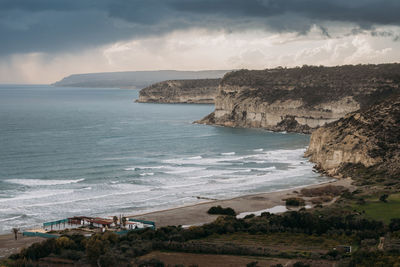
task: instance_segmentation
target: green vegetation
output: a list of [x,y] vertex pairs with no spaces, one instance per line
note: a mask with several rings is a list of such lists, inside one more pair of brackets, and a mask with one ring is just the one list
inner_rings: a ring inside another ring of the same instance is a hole
[[232,208],[228,207],[226,208],[222,208],[219,204],[218,206],[214,206],[210,208],[207,212],[209,214],[220,215],[224,215],[235,216],[236,214],[236,213]]
[[[334,214],[322,215],[321,213],[304,211],[300,212],[291,211],[280,215],[265,213],[260,216],[244,219],[238,219],[233,216],[220,216],[213,222],[202,226],[185,229],[174,226],[165,227],[155,230],[149,228],[139,231],[132,231],[123,237],[110,232],[95,235],[89,238],[78,235],[70,236],[64,236],[56,240],[50,239],[32,246],[10,257],[17,262],[25,260],[34,261],[51,255],[95,264],[99,263],[103,266],[126,266],[136,257],[143,255],[155,250],[172,251],[192,253],[226,254],[233,255],[266,256],[274,256],[286,258],[301,258],[340,259],[346,255],[330,252],[333,247],[339,244],[358,244],[365,239],[376,239],[385,234],[388,228],[381,222],[365,219],[354,213]],[[269,242],[283,249],[278,249],[268,246]],[[233,242],[234,238],[248,241],[244,242]],[[222,242],[217,242],[216,236],[221,236]],[[295,245],[289,246],[290,242]]]
[[281,232],[264,234],[260,233],[255,235],[241,232],[237,232],[237,233],[217,235],[213,235],[199,240],[203,242],[209,242],[217,244],[229,243],[238,245],[257,246],[274,249],[279,248],[280,251],[321,251],[325,250],[326,252],[339,245],[346,244],[351,245],[354,241],[354,236],[348,236],[344,234],[340,235],[335,234],[311,235],[300,233],[295,233]]
[[287,198],[289,199],[285,199],[286,206],[293,206],[297,207],[299,206],[303,206],[305,205],[305,201],[301,198]]
[[[217,254],[253,257],[260,259],[270,258],[289,259],[297,266],[304,266],[317,264],[322,261],[326,263],[334,262],[341,266],[392,266],[400,260],[400,193],[376,185],[372,187],[364,186],[352,192],[332,187],[320,188],[304,193],[314,197],[321,197],[330,192],[330,196],[339,196],[339,201],[326,207],[307,210],[291,211],[281,214],[264,213],[259,216],[248,216],[240,220],[234,216],[219,216],[214,222],[200,226],[193,226],[185,229],[179,226],[170,226],[157,229],[145,229],[138,231],[131,231],[121,237],[111,232],[94,235],[88,238],[77,234],[63,236],[57,239],[50,239],[34,244],[0,263],[9,266],[35,266],[41,260],[49,259],[68,260],[78,264],[102,266],[163,266],[162,262],[156,259],[138,259],[144,255],[158,251],[180,253]],[[219,206],[210,208],[213,212],[234,215],[234,210]],[[351,246],[352,253],[339,249],[343,246]],[[380,200],[384,195],[388,195],[385,202]],[[257,265],[253,259],[249,264]],[[383,239],[385,244],[380,246]]]
[[[303,101],[305,106],[314,107],[322,102],[336,101],[346,96],[352,96],[356,101],[360,103],[362,108],[385,98],[397,90],[397,85],[400,79],[400,64],[381,64],[377,65],[349,65],[333,67],[313,66],[307,66],[292,68],[280,68],[260,70],[240,70],[227,73],[221,81],[221,86],[239,86],[250,88],[240,90],[240,98],[255,97],[267,103],[272,103],[278,100],[283,101],[289,99],[299,99]],[[290,90],[282,90],[282,87],[291,88]]]
[[352,207],[359,212],[364,214],[366,218],[382,221],[387,224],[390,223],[391,219],[396,218],[400,218],[400,193],[396,194],[393,194],[388,197],[385,202],[380,201],[377,197],[370,198],[365,200],[365,204],[353,204]]

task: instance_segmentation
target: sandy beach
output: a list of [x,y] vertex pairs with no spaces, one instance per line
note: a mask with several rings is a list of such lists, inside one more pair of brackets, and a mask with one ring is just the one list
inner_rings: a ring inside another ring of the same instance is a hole
[[285,190],[274,192],[263,193],[247,195],[225,200],[212,200],[192,205],[147,213],[138,215],[128,216],[127,217],[146,220],[154,221],[157,227],[172,225],[180,225],[184,226],[193,225],[199,225],[211,222],[216,219],[219,215],[211,215],[207,213],[208,209],[213,206],[221,205],[223,207],[230,207],[234,209],[237,214],[245,212],[254,212],[271,208],[278,206],[285,205],[284,199],[291,197],[296,197],[300,195],[299,192],[302,188],[314,188],[329,184],[339,186],[343,186],[351,191],[356,187],[351,185],[352,181],[351,179],[339,179],[324,183]]
[[[274,192],[263,193],[247,195],[225,200],[207,201],[193,205],[158,211],[137,215],[127,216],[133,218],[154,221],[157,227],[161,227],[171,225],[181,225],[183,226],[198,225],[211,222],[216,219],[219,215],[209,215],[207,212],[210,207],[220,205],[223,207],[230,207],[234,209],[237,214],[245,212],[254,212],[280,206],[285,205],[284,199],[290,197],[296,197],[300,195],[299,191],[303,188],[311,188],[320,187],[327,184],[339,186],[343,186],[352,191],[356,187],[351,185],[352,179],[340,179],[331,181],[326,183],[307,186]],[[45,239],[37,237],[24,237],[20,234],[16,242],[13,234],[0,235],[0,259],[17,252],[22,248]]]

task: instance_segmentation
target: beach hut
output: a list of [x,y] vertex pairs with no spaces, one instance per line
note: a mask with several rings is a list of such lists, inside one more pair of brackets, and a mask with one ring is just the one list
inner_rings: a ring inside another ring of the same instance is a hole
[[95,218],[90,221],[90,225],[91,225],[98,228],[110,228],[113,223],[113,220],[106,219],[100,218]]
[[43,223],[43,230],[44,228],[47,232],[48,231],[50,227],[50,231],[54,229],[54,230],[58,228],[58,230],[65,229],[66,223],[68,223],[68,219],[63,219],[61,220],[60,220],[48,222]]

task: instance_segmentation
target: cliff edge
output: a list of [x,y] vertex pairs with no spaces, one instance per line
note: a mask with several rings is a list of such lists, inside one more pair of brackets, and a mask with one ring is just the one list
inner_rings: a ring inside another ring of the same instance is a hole
[[194,80],[170,80],[157,83],[143,89],[139,93],[139,98],[136,102],[147,103],[189,103],[210,104],[214,104],[214,100],[217,94],[219,83],[221,79],[196,79]]
[[389,177],[398,179],[400,176],[400,94],[397,94],[363,111],[354,112],[337,121],[320,128],[312,134],[309,147],[305,155],[309,157],[311,161],[316,163],[318,169],[330,175],[339,177],[348,176],[352,177],[357,176],[372,176],[377,173],[381,177]]
[[371,105],[397,91],[400,83],[400,64],[381,64],[379,65],[350,65],[335,67],[322,67],[306,66],[295,68],[281,68],[261,70],[243,70],[227,73],[221,81],[215,103],[215,111],[196,123],[236,127],[245,127],[264,128],[269,130],[310,133],[315,129],[328,123],[335,121],[349,113]]

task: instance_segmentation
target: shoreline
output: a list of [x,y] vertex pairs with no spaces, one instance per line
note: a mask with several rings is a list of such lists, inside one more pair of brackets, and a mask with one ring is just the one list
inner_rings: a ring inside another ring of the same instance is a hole
[[[245,212],[255,212],[272,208],[276,206],[285,206],[284,198],[293,197],[299,197],[300,193],[299,189],[320,187],[326,185],[340,185],[351,190],[357,187],[352,185],[352,179],[346,178],[344,179],[336,179],[316,184],[302,186],[276,191],[251,194],[236,197],[228,199],[218,200],[211,200],[185,206],[177,207],[156,211],[133,215],[128,215],[125,217],[154,221],[157,227],[161,227],[171,225],[188,227],[213,222],[219,215],[211,215],[207,213],[208,209],[213,206],[220,205],[224,207],[231,207],[239,214]],[[10,234],[4,233],[0,235],[0,259],[4,258],[13,253],[17,252],[22,248],[29,246],[34,243],[39,242],[46,239],[38,237],[24,237],[19,233],[18,240],[14,240],[14,234]],[[308,198],[304,197],[306,204]]]
[[[223,207],[228,207],[233,208],[236,212],[238,214],[245,212],[254,212],[271,208],[278,206],[285,205],[285,203],[282,199],[290,197],[299,197],[300,193],[296,191],[305,188],[313,188],[328,185],[340,185],[351,190],[354,186],[351,185],[352,181],[349,177],[344,179],[337,179],[315,184],[295,187],[293,188],[269,192],[250,194],[227,199],[217,200],[211,200],[185,206],[177,207],[156,211],[154,211],[138,214],[127,215],[126,217],[131,218],[154,221],[157,227],[172,225],[178,226],[179,225],[185,226],[190,225],[199,225],[212,222],[220,215],[211,215],[207,213],[208,209],[213,206],[221,205]],[[308,198],[302,197],[307,201]]]

